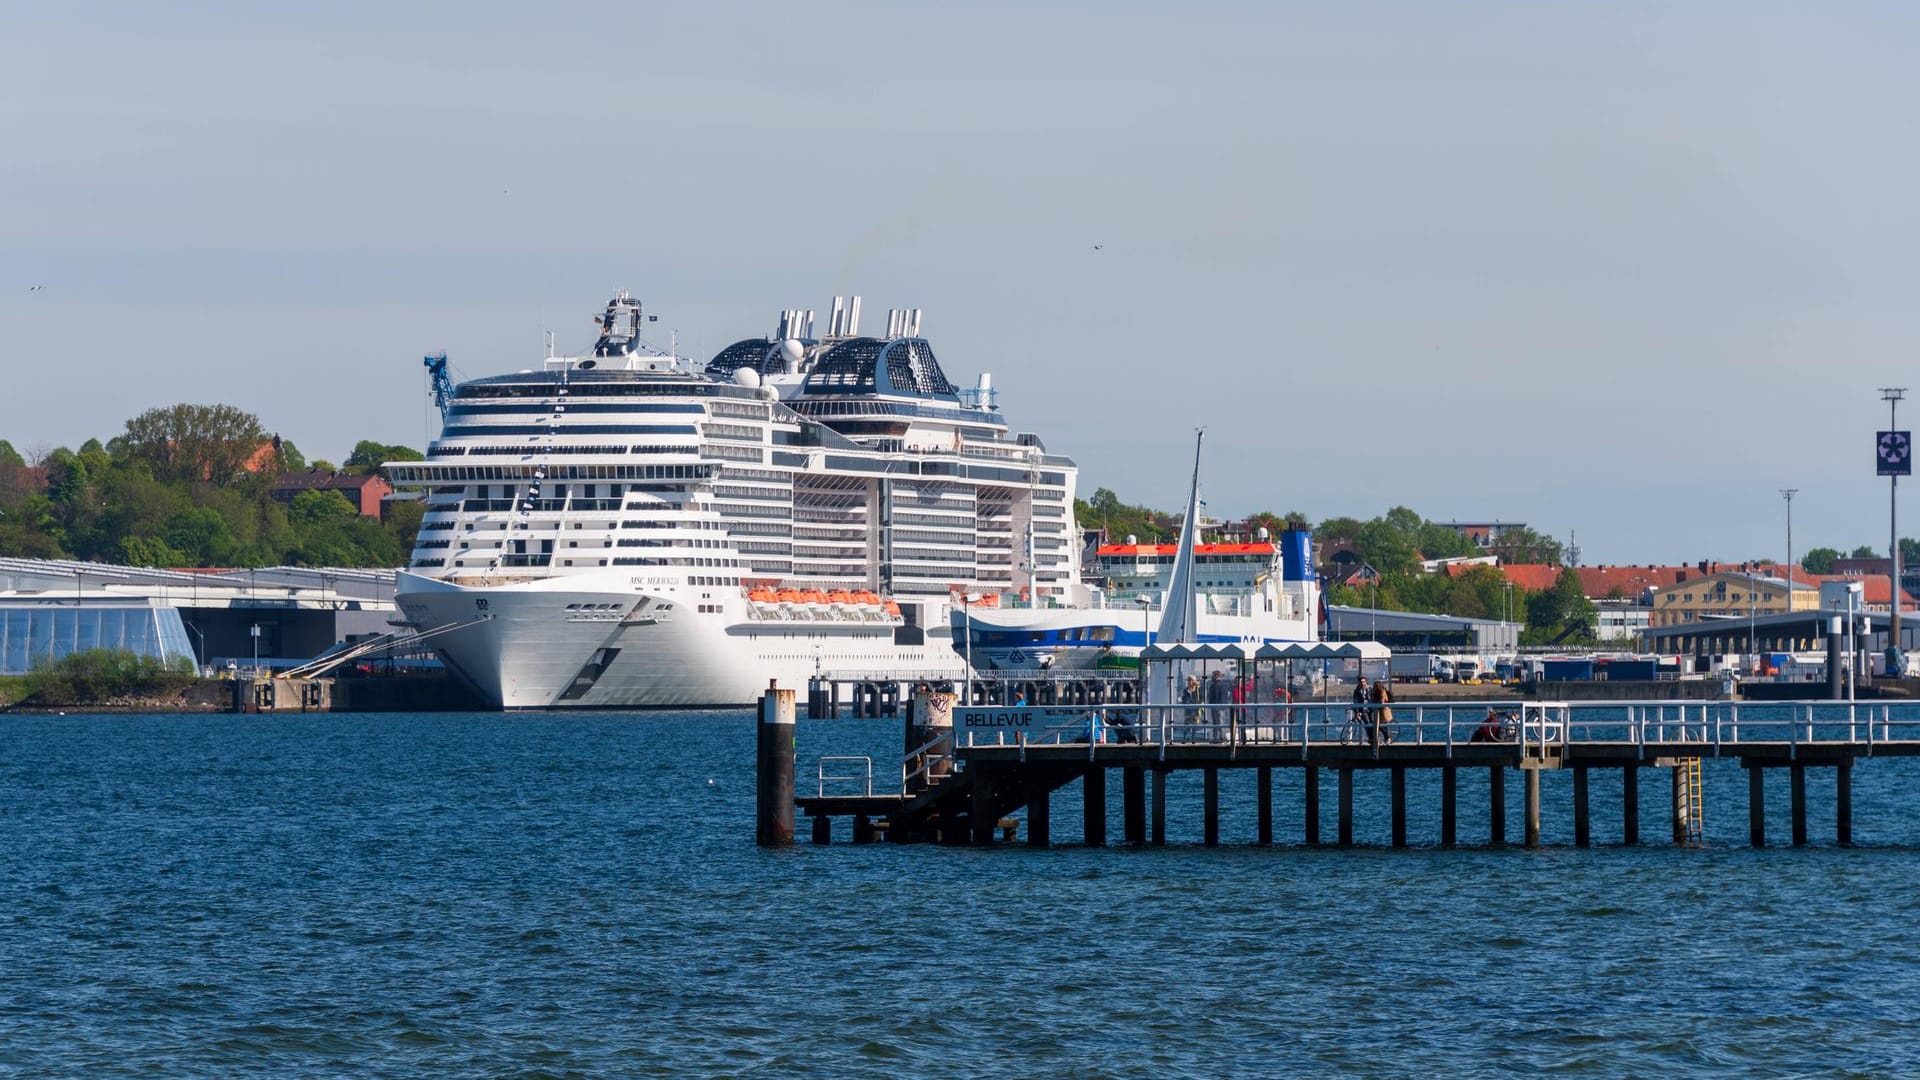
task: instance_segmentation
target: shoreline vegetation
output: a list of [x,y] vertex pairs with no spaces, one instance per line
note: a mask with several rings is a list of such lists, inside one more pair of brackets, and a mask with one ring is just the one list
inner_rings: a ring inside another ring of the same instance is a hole
[[196,700],[195,688],[204,683],[185,657],[173,665],[125,650],[95,649],[80,651],[36,667],[25,675],[0,677],[0,707],[12,711],[57,710],[71,708],[171,711],[210,711],[214,706]]
[[[268,432],[257,416],[231,406],[181,404],[146,411],[126,422],[124,432],[105,441],[89,439],[78,448],[32,448],[25,454],[0,439],[0,555],[25,558],[76,559],[122,565],[170,568],[240,568],[284,565],[358,568],[403,566],[410,555],[425,507],[418,499],[389,499],[381,519],[364,516],[338,491],[302,490],[282,502],[273,495],[281,476],[306,470],[336,471],[329,461],[308,462],[292,443]],[[422,459],[413,448],[362,440],[336,470],[352,476],[376,473],[384,461]]]

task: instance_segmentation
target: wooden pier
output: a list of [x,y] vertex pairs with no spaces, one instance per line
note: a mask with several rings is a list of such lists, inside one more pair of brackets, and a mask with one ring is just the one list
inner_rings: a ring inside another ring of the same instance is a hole
[[986,844],[1014,835],[1012,815],[1024,810],[1027,845],[1051,844],[1053,794],[1079,780],[1084,844],[1106,845],[1109,772],[1119,770],[1122,842],[1149,846],[1167,844],[1168,789],[1174,773],[1201,773],[1201,844],[1220,843],[1220,771],[1254,771],[1257,843],[1275,843],[1274,773],[1293,768],[1302,774],[1298,843],[1321,846],[1321,773],[1331,771],[1336,780],[1336,844],[1354,844],[1354,788],[1377,777],[1390,791],[1392,847],[1412,843],[1406,773],[1417,768],[1440,772],[1437,844],[1453,847],[1458,841],[1460,770],[1484,770],[1491,845],[1507,844],[1507,778],[1519,773],[1524,847],[1541,845],[1543,773],[1570,769],[1573,844],[1592,843],[1589,777],[1594,770],[1619,770],[1621,836],[1626,845],[1641,842],[1640,787],[1646,770],[1667,771],[1674,843],[1702,840],[1701,760],[1737,759],[1748,773],[1749,844],[1764,846],[1767,774],[1788,774],[1792,844],[1807,844],[1807,771],[1833,770],[1835,845],[1852,844],[1851,774],[1855,765],[1878,757],[1920,755],[1920,719],[1895,718],[1891,705],[1825,701],[1768,704],[1647,702],[1594,704],[1519,702],[1395,709],[1396,719],[1375,725],[1374,715],[1345,705],[974,708],[920,694],[910,715],[899,789],[876,792],[869,766],[863,791],[834,794],[828,782],[852,779],[822,769],[813,793],[795,799],[797,810],[813,818],[813,841],[829,842],[834,818],[852,818],[854,840]]

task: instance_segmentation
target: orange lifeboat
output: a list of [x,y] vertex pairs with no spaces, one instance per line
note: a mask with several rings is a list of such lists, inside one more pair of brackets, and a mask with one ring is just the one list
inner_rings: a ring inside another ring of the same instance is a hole
[[901,615],[901,610],[896,602],[890,600],[885,602],[884,609],[888,615],[897,617]]
[[776,594],[776,601],[782,603],[798,603],[802,602],[801,595],[797,590],[787,589],[781,589]]
[[850,604],[854,602],[853,594],[847,591],[841,590],[838,590],[828,593],[828,602],[836,604]]
[[994,608],[999,606],[999,594],[986,594],[981,597],[975,606]]

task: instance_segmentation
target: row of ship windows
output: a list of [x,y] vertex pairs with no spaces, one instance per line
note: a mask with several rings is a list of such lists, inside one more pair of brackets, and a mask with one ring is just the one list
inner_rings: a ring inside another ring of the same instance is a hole
[[396,484],[484,480],[559,480],[582,479],[616,480],[637,479],[707,479],[716,475],[720,467],[716,464],[551,466],[538,465],[484,466],[462,466],[408,463],[388,466],[391,478]]
[[711,567],[738,567],[744,564],[739,560],[725,559],[646,557],[617,557],[612,560],[614,565],[641,566],[688,566]]
[[697,456],[699,447],[688,445],[638,445],[627,447],[544,447],[527,445],[515,446],[481,446],[471,447],[434,443],[429,446],[429,455],[436,458],[454,456],[495,456],[549,454],[645,454]]
[[536,413],[548,413],[561,410],[571,413],[628,414],[685,414],[702,415],[707,411],[699,404],[655,403],[590,403],[571,401],[564,404],[504,403],[492,403],[454,406],[448,410],[447,418],[453,420]]

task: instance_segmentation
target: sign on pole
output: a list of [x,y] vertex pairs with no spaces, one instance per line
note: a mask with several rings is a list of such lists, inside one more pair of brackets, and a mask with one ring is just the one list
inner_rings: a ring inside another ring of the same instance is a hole
[[1912,474],[1910,431],[1878,431],[1876,442],[1877,476],[1908,476]]

